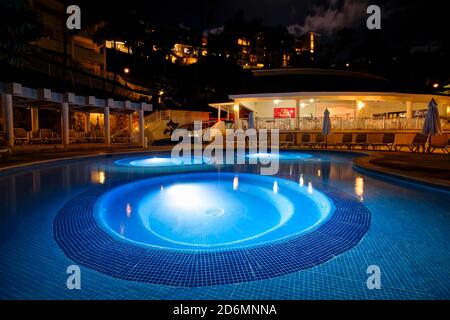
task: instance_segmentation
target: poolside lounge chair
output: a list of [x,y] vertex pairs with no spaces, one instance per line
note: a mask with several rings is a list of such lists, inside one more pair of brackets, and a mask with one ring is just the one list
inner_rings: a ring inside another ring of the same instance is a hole
[[365,133],[358,133],[356,137],[356,138],[355,142],[350,144],[349,147],[350,150],[353,147],[359,147],[363,150],[367,148],[368,147],[367,138],[367,134]]
[[38,130],[37,134],[34,132],[30,132],[30,136],[29,141],[30,144],[39,143],[37,144],[43,143],[42,139],[39,135],[39,131]]
[[351,133],[345,133],[342,138],[342,142],[336,144],[337,147],[348,147],[346,148],[350,149],[352,144],[353,136]]
[[433,135],[431,138],[431,149],[430,147],[431,152],[433,152],[438,149],[440,149],[444,152],[442,153],[449,153],[449,149],[448,148],[450,143],[450,139],[445,135]]
[[71,129],[69,131],[69,143],[74,143],[76,140],[76,134],[75,130]]
[[374,151],[375,150],[378,148],[386,147],[389,151],[392,151],[394,148],[394,144],[396,136],[394,133],[384,133],[381,142],[370,142],[370,145]]
[[93,137],[93,141],[96,142],[104,142],[105,138],[104,140],[104,132],[101,130],[94,130],[92,135]]
[[319,147],[324,148],[325,146],[325,136],[321,133],[317,133],[316,136],[314,144],[313,142],[313,147]]
[[301,136],[301,140],[299,144],[298,145],[298,146],[303,147],[303,146],[307,147],[311,147],[312,143],[311,145],[311,138],[310,134],[302,134]]
[[15,143],[28,144],[29,142],[29,134],[25,129],[21,128],[14,128],[14,135]]
[[[112,142],[117,143],[122,143],[129,142],[129,138],[128,131],[125,131],[121,130],[123,131],[119,131],[112,135],[111,138]],[[246,141],[247,139],[249,137],[246,137]]]
[[61,141],[61,139],[57,134],[53,132],[49,129],[40,129],[39,132],[39,137],[40,137],[42,142],[45,143],[53,143]]
[[281,139],[280,144],[281,147],[286,147],[295,146],[295,134],[293,133],[287,133],[284,138],[285,139]]
[[395,144],[395,149],[400,152],[402,148],[407,147],[408,147],[411,152],[420,152],[420,150],[421,146],[424,152],[425,150],[425,145],[428,137],[420,133],[419,133],[414,136],[414,137],[413,141],[411,143],[407,144],[403,143]]
[[77,131],[76,133],[75,131],[75,142],[77,143],[81,143],[86,141],[85,134],[85,133],[81,131]]
[[342,145],[343,138],[343,134],[339,133],[335,134],[332,134],[328,135],[327,142],[327,146],[333,147],[337,147]]

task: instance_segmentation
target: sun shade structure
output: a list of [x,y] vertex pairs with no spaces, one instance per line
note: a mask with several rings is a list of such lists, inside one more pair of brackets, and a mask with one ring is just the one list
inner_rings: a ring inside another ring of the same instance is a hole
[[439,113],[438,106],[435,100],[432,98],[428,105],[428,110],[425,119],[424,125],[422,129],[422,133],[425,135],[428,135],[428,152],[430,152],[431,144],[431,137],[432,135],[441,134],[442,130],[441,129],[440,118]]
[[323,123],[322,128],[322,133],[325,138],[325,148],[327,148],[327,135],[331,133],[331,124],[330,117],[330,113],[327,108],[324,113]]

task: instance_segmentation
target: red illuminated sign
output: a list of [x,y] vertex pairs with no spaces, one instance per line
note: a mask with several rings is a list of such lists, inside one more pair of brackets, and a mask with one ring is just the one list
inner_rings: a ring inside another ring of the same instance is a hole
[[274,118],[295,118],[295,108],[274,108]]

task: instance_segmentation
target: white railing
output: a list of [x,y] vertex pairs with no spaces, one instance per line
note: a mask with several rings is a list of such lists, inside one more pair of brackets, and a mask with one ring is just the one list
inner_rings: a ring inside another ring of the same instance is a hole
[[169,120],[170,118],[170,111],[168,110],[156,110],[156,111],[145,117],[145,123],[148,124],[158,121]]
[[[424,123],[424,118],[414,118],[410,119],[404,118],[380,119],[365,118],[351,119],[331,117],[332,130],[421,130]],[[266,118],[256,118],[255,122],[256,128],[261,129],[299,130],[310,131],[322,130],[323,117],[319,117],[313,118],[309,117],[305,118],[292,118],[288,119]],[[450,120],[445,119],[441,119],[441,123],[442,129],[446,131],[450,130]]]

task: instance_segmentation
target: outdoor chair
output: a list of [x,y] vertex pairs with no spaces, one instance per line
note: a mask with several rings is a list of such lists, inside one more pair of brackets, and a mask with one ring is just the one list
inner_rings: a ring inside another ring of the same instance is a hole
[[38,143],[39,144],[43,142],[41,137],[39,135],[39,131],[36,133],[30,132],[30,136],[29,141],[30,144]]
[[311,147],[311,138],[310,134],[302,134],[301,136],[301,140],[299,144],[298,145],[298,146],[303,147],[303,146],[307,147]]
[[449,148],[448,150],[450,140],[445,134],[443,135],[433,135],[431,138],[431,145],[430,149],[432,153],[436,150],[439,149],[440,149],[444,152],[442,153],[449,153]]
[[343,138],[343,134],[337,133],[339,134],[332,134],[328,135],[327,142],[327,146],[333,147],[337,147],[341,145],[342,145]]
[[76,132],[75,133],[75,142],[80,143],[82,143],[86,141],[85,137],[85,133],[82,131],[78,131]]
[[284,138],[280,142],[280,146],[282,147],[286,147],[295,146],[295,134],[293,133],[287,133]]
[[393,133],[384,133],[381,142],[371,142],[370,145],[374,151],[378,148],[386,147],[389,151],[392,151],[394,148],[394,144],[396,137],[397,136]]
[[129,138],[127,132],[119,132],[111,136],[111,138],[112,142],[117,143],[124,143],[129,141]]
[[71,129],[69,131],[69,143],[74,143],[76,140],[76,134],[75,130]]
[[342,138],[342,140],[341,142],[336,144],[337,147],[347,147],[349,150],[351,147],[352,142],[353,138],[353,135],[350,133],[345,133]]
[[104,132],[101,130],[94,130],[92,135],[93,137],[93,141],[96,142],[104,142],[105,138],[104,140]]
[[14,135],[15,143],[26,144],[30,143],[29,142],[29,134],[25,129],[21,128],[14,128]]
[[356,137],[356,138],[355,142],[350,144],[349,147],[350,150],[353,147],[359,147],[363,150],[367,148],[368,147],[367,138],[367,134],[365,133],[358,133]]
[[408,147],[411,152],[420,152],[420,148],[424,149],[423,150],[424,153],[425,151],[425,145],[427,141],[428,137],[427,136],[420,133],[417,133],[412,142]]
[[58,134],[53,132],[49,129],[40,129],[39,132],[39,136],[41,140],[41,142],[46,143],[52,143],[61,141],[61,139],[58,135]]
[[317,133],[315,140],[315,142],[313,144],[314,147],[319,147],[324,148],[325,146],[325,136],[321,133]]

